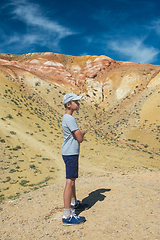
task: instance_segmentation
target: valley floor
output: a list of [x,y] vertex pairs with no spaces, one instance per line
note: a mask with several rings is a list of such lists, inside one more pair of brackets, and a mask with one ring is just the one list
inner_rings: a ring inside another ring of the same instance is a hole
[[61,220],[63,213],[63,192],[65,181],[56,183],[29,193],[21,195],[18,199],[5,201],[1,206],[1,226],[0,239],[4,240],[9,239],[74,239],[98,239],[123,239],[121,240],[137,239],[141,240],[146,239],[160,239],[160,174],[159,169],[150,170],[146,169],[133,170],[125,172],[121,170],[112,169],[106,173],[100,175],[96,174],[82,175],[77,179],[77,197],[84,202],[88,203],[91,208],[79,214],[86,217],[86,223],[76,226],[63,226]]

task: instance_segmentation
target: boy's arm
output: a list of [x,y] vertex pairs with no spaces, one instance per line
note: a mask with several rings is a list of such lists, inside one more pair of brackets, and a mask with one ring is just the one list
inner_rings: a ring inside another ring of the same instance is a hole
[[78,130],[73,131],[72,133],[74,138],[76,138],[79,143],[82,143],[83,142],[83,138],[85,134],[85,131],[83,130],[78,129]]

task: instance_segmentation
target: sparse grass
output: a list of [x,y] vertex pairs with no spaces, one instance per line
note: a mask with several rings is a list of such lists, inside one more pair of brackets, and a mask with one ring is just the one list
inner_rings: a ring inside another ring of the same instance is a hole
[[26,185],[27,187],[27,183],[31,182],[26,180],[21,180],[20,184],[19,182],[20,185],[25,187]]
[[7,176],[5,181],[2,182],[4,183],[8,182],[12,179],[11,178],[10,176]]
[[21,193],[15,193],[15,195],[11,195],[7,198],[10,199],[16,200],[14,199],[19,198],[20,194]]
[[[53,155],[58,153],[60,159],[60,148],[63,141],[61,122],[65,110],[61,103],[62,99],[66,92],[62,87],[46,83],[44,90],[41,79],[35,81],[36,91],[25,87],[25,76],[20,78],[21,89],[10,80],[6,78],[0,90],[0,96],[3,98],[5,109],[0,120],[5,128],[6,134],[2,135],[0,139],[0,147],[4,145],[5,151],[2,151],[2,166],[1,170],[4,175],[3,184],[15,184],[15,187],[21,185],[22,193],[26,187],[26,192],[38,188],[49,181],[45,179],[46,171],[52,174],[53,178],[61,173],[61,169],[56,165],[54,169],[46,166],[51,166],[53,159],[56,164]],[[129,128],[127,127],[133,125],[137,127],[140,121],[141,107],[144,103],[143,96],[134,100],[131,95],[124,97],[124,101],[119,101],[118,104],[113,101],[114,89],[110,90],[110,94],[107,98],[107,102],[102,106],[96,103],[90,104],[83,98],[80,104],[80,112],[75,115],[79,127],[87,130],[95,131],[96,135],[92,135],[90,140],[86,139],[89,134],[86,130],[86,136],[84,140],[85,145],[94,140],[96,145],[88,148],[90,154],[95,153],[96,146],[100,144],[100,142],[104,137],[105,143],[105,147],[111,146],[118,147],[122,139],[125,135]],[[137,151],[141,150],[128,144],[139,144],[137,139],[132,136],[127,136],[128,148]],[[155,155],[149,153],[150,151],[149,145],[146,141],[142,147],[147,148],[143,150],[150,155],[152,161]],[[134,94],[137,97],[139,93],[140,84],[135,87]],[[158,125],[152,133],[160,132],[160,126],[158,122]],[[149,99],[153,95],[149,92],[144,94],[148,96],[145,100]],[[30,178],[25,178],[27,171],[30,171]],[[137,118],[139,122],[130,123],[131,118],[135,121]],[[35,158],[35,162],[31,161],[33,154]],[[144,123],[149,124],[149,120],[145,119]],[[86,161],[86,155],[83,154],[84,161]],[[109,141],[110,133],[113,140]],[[159,144],[159,140],[157,135],[156,140]],[[7,192],[7,187],[4,186],[5,192]],[[31,58],[27,54],[27,59]],[[12,78],[8,73],[8,78]],[[18,78],[13,79],[18,82]],[[134,101],[131,105],[129,101]],[[117,115],[117,120],[113,119]],[[35,183],[39,181],[40,185]],[[51,153],[47,152],[48,148]],[[116,113],[120,110],[120,114]],[[104,135],[107,131],[108,135]],[[10,162],[6,162],[9,158]],[[159,157],[158,153],[155,154]],[[2,80],[0,84],[2,85]]]
[[1,202],[5,200],[4,194],[0,194],[0,203],[3,203]]

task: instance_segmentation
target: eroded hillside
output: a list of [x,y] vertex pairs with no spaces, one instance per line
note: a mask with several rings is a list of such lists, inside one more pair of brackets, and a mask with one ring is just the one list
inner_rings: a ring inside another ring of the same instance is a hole
[[[52,90],[56,85],[59,89],[60,93],[56,92],[55,95],[65,92],[71,91],[84,95],[85,100],[89,106],[95,108],[94,119],[96,121],[91,120],[92,127],[104,135],[116,140],[127,141],[140,147],[144,147],[153,151],[159,152],[160,146],[160,66],[139,64],[127,62],[118,62],[106,56],[87,56],[79,57],[64,55],[53,53],[33,53],[22,55],[12,55],[0,54],[0,70],[6,77],[19,85],[28,94],[35,95],[37,99],[41,98],[42,101],[48,104],[59,113],[63,114],[60,96],[57,101]],[[90,116],[90,112],[85,116]],[[86,125],[89,123],[85,121]]]
[[[1,171],[1,201],[5,197],[9,197],[13,198],[24,192],[29,191],[60,180],[64,177],[64,166],[61,160],[61,153],[60,149],[63,139],[61,125],[61,121],[65,110],[62,104],[62,98],[68,92],[72,91],[78,94],[84,94],[80,104],[80,112],[76,113],[76,118],[80,127],[86,130],[86,134],[85,143],[82,148],[82,160],[87,164],[82,170],[83,174],[86,174],[91,165],[94,172],[100,171],[97,167],[97,159],[101,162],[102,170],[106,171],[114,166],[119,167],[127,166],[132,168],[132,162],[139,167],[143,166],[148,167],[159,167],[160,147],[160,66],[146,65],[114,61],[108,57],[104,56],[87,56],[79,57],[69,56],[52,53],[33,53],[35,54],[15,55],[0,54],[0,126],[1,130],[0,139]],[[146,154],[142,161],[142,154],[138,155],[134,158],[135,151]],[[130,156],[125,155],[131,148]]]

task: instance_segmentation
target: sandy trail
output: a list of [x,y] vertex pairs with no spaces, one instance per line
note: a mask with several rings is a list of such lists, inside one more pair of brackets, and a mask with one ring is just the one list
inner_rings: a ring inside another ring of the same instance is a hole
[[63,191],[65,182],[59,182],[27,194],[21,195],[19,199],[4,202],[1,206],[1,239],[80,239],[120,239],[124,240],[133,239],[160,239],[160,174],[159,170],[135,170],[126,174],[113,170],[106,174],[97,176],[81,176],[77,181],[77,197],[90,205],[89,209],[79,214],[85,216],[87,221],[83,224],[76,226],[63,226],[61,222],[63,211]]

